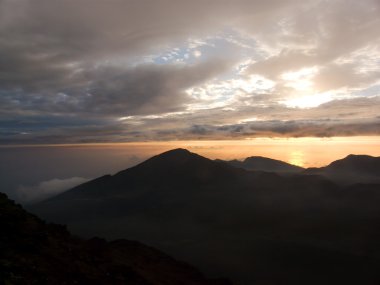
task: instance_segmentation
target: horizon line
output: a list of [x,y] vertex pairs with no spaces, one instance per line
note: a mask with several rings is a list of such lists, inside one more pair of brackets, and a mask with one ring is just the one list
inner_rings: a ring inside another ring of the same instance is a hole
[[359,142],[378,141],[380,144],[380,135],[369,135],[365,136],[344,136],[322,137],[282,137],[258,137],[239,139],[200,139],[196,140],[192,139],[188,140],[184,139],[178,140],[154,140],[136,141],[114,142],[84,142],[62,143],[40,143],[18,144],[0,144],[0,148],[15,147],[54,147],[87,146],[102,146],[133,145],[154,144],[158,145],[162,144],[179,143],[185,143],[206,144],[212,142],[218,142],[224,144],[229,143],[248,144],[258,142],[262,143],[267,142],[284,142],[282,143],[291,142],[329,142]]

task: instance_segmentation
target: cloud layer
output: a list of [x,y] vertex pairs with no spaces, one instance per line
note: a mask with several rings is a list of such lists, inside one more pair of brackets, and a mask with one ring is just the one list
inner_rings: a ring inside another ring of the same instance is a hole
[[[376,113],[379,109],[380,83],[380,3],[375,0],[300,1],[296,0],[276,1],[221,0],[169,1],[165,0],[61,1],[0,0],[0,143],[44,143],[148,140],[203,138],[223,138],[253,136],[321,136],[379,134],[379,119]],[[282,131],[283,127],[293,131]]]
[[73,177],[65,179],[53,179],[46,181],[41,182],[37,185],[33,186],[26,186],[20,185],[16,190],[16,194],[21,202],[26,203],[33,203],[38,202],[57,195],[76,186],[86,182],[90,180],[85,178],[79,177]]

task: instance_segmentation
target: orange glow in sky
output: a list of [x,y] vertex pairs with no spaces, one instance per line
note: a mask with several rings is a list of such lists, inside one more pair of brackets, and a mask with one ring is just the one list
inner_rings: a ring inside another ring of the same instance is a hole
[[102,144],[49,145],[42,146],[44,147],[53,147],[84,148],[88,150],[92,149],[101,151],[111,149],[119,153],[121,160],[124,156],[133,154],[142,159],[145,159],[165,151],[175,148],[185,148],[193,152],[212,159],[218,158],[227,160],[234,159],[242,159],[251,156],[261,156],[281,160],[293,164],[305,167],[318,167],[326,165],[335,160],[343,158],[349,154],[365,154],[375,156],[380,156],[380,137],[376,136],[362,137],[344,137],[322,138],[309,137],[303,138],[255,138],[243,140],[201,141],[177,141],[155,142],[112,143]]

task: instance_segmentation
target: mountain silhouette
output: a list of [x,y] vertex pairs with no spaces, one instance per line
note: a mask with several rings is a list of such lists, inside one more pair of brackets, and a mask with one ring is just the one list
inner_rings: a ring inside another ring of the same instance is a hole
[[349,155],[343,159],[338,160],[333,162],[326,167],[318,168],[312,168],[308,169],[303,173],[310,174],[315,174],[322,175],[340,184],[349,185],[347,184],[362,183],[380,183],[380,157],[375,157],[364,155]]
[[195,265],[210,276],[227,276],[241,284],[375,284],[380,283],[379,270],[380,251],[378,245],[380,214],[379,206],[380,184],[358,184],[348,187],[339,186],[322,175],[303,174],[281,175],[272,172],[250,171],[221,162],[208,159],[183,149],[176,149],[153,157],[134,167],[121,171],[114,175],[107,175],[83,184],[57,196],[28,208],[33,212],[47,220],[66,224],[75,233],[84,237],[103,236],[110,239],[123,238],[138,240]]
[[235,160],[225,161],[230,165],[248,170],[255,171],[280,172],[281,173],[298,173],[304,170],[304,168],[297,166],[278,160],[268,158],[259,156],[254,156],[244,159],[243,161]]
[[118,240],[110,242],[100,238],[94,238],[87,240],[74,237],[63,226],[55,224],[47,224],[35,216],[26,212],[12,201],[7,198],[5,194],[0,193],[0,219],[1,223],[0,246],[0,280],[6,284],[20,284],[25,285],[34,284],[103,284],[160,285],[169,284],[227,285],[231,284],[228,280],[220,279],[208,280],[196,269],[185,263],[177,261],[164,253],[135,241],[123,240]]

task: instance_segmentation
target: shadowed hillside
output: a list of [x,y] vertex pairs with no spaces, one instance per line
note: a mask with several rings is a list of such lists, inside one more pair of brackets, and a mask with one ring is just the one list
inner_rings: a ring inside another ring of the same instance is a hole
[[101,235],[110,238],[128,237],[154,246],[179,258],[196,265],[211,276],[228,276],[242,284],[379,284],[380,252],[378,245],[380,216],[380,188],[378,184],[359,184],[344,188],[319,175],[307,175],[297,174],[286,176],[260,171],[249,171],[216,161],[210,160],[182,149],[177,149],[156,156],[136,166],[113,175],[104,176],[79,186],[31,208],[36,213],[49,220],[68,224],[70,229],[83,236]]
[[226,280],[206,280],[200,272],[185,263],[179,262],[159,251],[135,241],[123,240],[117,240],[110,242],[97,238],[86,240],[74,237],[68,232],[64,226],[53,224],[46,224],[38,218],[28,213],[8,199],[5,195],[0,193],[0,220],[1,224],[0,245],[0,278],[1,284],[92,284],[120,284],[143,285],[191,284],[208,285],[226,285],[231,284]]

